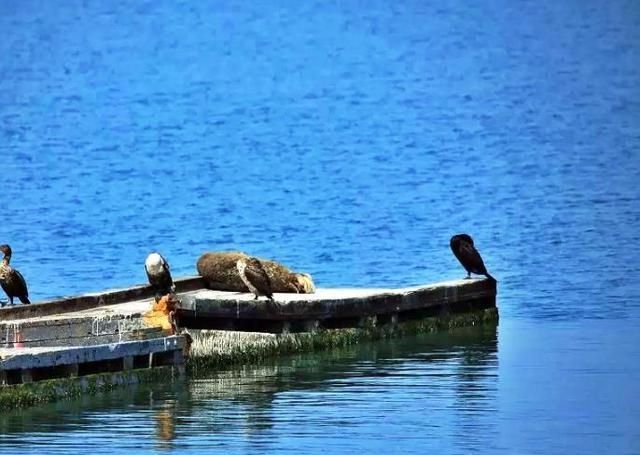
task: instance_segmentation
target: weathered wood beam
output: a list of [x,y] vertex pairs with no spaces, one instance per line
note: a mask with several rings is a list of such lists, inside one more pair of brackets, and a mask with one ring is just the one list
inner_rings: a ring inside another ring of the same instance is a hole
[[[110,290],[69,297],[63,297],[51,300],[34,303],[30,305],[17,304],[0,308],[0,319],[4,321],[25,319],[85,310],[101,306],[112,305],[132,301],[152,298],[154,294],[153,289],[148,285],[138,285],[127,288]],[[176,293],[182,293],[204,288],[204,282],[200,276],[175,279]]]
[[165,338],[125,342],[115,344],[65,348],[33,348],[11,349],[0,349],[0,370],[26,370],[36,368],[42,368],[54,366],[77,364],[123,358],[154,353],[182,350],[184,346],[184,336],[170,336]]
[[487,299],[495,300],[496,290],[495,282],[487,279],[480,280],[457,280],[420,287],[401,289],[318,289],[315,294],[275,294],[275,304],[262,299],[254,301],[249,294],[205,290],[183,296],[178,314],[179,319],[206,318],[224,320],[314,320],[359,318],[372,315],[384,315],[458,303]]

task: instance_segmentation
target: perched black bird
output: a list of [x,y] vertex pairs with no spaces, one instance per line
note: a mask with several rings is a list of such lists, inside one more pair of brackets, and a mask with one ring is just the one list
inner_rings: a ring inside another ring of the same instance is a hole
[[4,256],[0,265],[0,285],[9,298],[9,302],[12,306],[14,297],[18,297],[23,304],[29,304],[31,303],[28,297],[28,291],[26,282],[24,278],[18,270],[14,269],[9,265],[12,255],[12,251],[9,245],[5,244],[0,245],[0,250],[4,255]]
[[161,254],[154,252],[149,254],[145,262],[145,270],[149,281],[155,292],[156,301],[165,295],[175,291],[175,286],[172,279],[169,265]]
[[453,253],[466,270],[468,275],[467,275],[466,279],[471,278],[471,273],[483,275],[492,280],[497,281],[488,272],[480,255],[474,246],[473,238],[466,234],[458,234],[450,238],[450,246]]
[[262,295],[273,301],[273,294],[271,281],[261,262],[256,257],[240,258],[236,264],[240,277],[250,291],[255,294],[255,299]]

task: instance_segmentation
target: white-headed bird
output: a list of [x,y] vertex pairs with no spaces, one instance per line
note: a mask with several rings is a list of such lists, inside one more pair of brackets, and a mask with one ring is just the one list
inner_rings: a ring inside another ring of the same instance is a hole
[[171,276],[169,264],[162,255],[154,251],[153,253],[149,254],[145,262],[145,269],[149,282],[154,290],[156,299],[157,302],[162,296],[175,291],[175,286]]

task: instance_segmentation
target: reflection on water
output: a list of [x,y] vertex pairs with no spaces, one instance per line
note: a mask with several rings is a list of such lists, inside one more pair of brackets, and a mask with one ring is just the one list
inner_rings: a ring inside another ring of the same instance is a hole
[[171,448],[171,441],[175,439],[176,435],[175,431],[176,423],[176,414],[175,404],[169,401],[165,404],[166,408],[160,409],[153,413],[153,418],[155,422],[156,433],[155,434],[157,442],[159,447],[167,448]]
[[[381,438],[392,438],[397,449],[420,451],[424,448],[450,444],[461,449],[477,446],[497,431],[491,416],[495,412],[497,388],[497,334],[495,326],[457,330],[453,332],[364,344],[326,352],[281,358],[268,363],[215,372],[210,377],[174,386],[144,386],[66,403],[59,403],[16,412],[0,417],[1,442],[25,453],[48,445],[50,453],[82,449],[86,444],[97,445],[96,453],[134,449],[192,452],[220,448],[228,452],[283,450],[305,447],[308,452],[321,452],[325,450],[374,447]],[[434,431],[448,426],[449,440],[433,439]]]
[[48,454],[81,450],[89,443],[95,453],[125,453],[131,450],[170,453],[203,453],[217,448],[226,453],[301,452],[306,453],[384,451],[395,453],[520,453],[532,454],[574,453],[574,448],[581,447],[581,453],[637,454],[640,414],[640,402],[636,401],[640,371],[637,358],[640,335],[632,328],[624,328],[614,321],[592,321],[579,323],[504,321],[495,326],[460,329],[445,333],[370,343],[330,351],[280,358],[268,363],[249,365],[212,373],[208,377],[174,385],[154,384],[0,415],[0,453],[41,453],[46,445]]

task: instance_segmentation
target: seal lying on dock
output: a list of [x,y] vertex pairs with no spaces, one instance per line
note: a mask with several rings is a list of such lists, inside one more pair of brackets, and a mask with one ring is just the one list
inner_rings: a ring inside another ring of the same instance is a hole
[[455,256],[467,271],[467,279],[471,278],[471,273],[482,275],[484,275],[491,280],[496,281],[488,272],[480,255],[476,249],[472,238],[467,234],[458,234],[451,237],[450,242],[450,246]]
[[[11,247],[7,244],[0,245],[0,251],[5,255],[0,263],[0,285],[9,298],[9,302],[12,306],[14,297],[18,297],[23,304],[29,304],[31,303],[28,297],[28,291],[26,281],[20,272],[9,265],[12,255]],[[1,306],[5,306],[3,302]]]
[[[207,287],[214,290],[248,292],[248,288],[240,277],[237,267],[238,259],[248,259],[249,255],[242,252],[206,252],[197,260],[197,271],[203,278]],[[270,260],[259,259],[270,279],[273,293],[315,293],[315,286],[310,275],[305,273],[297,273],[293,272],[283,265]]]

